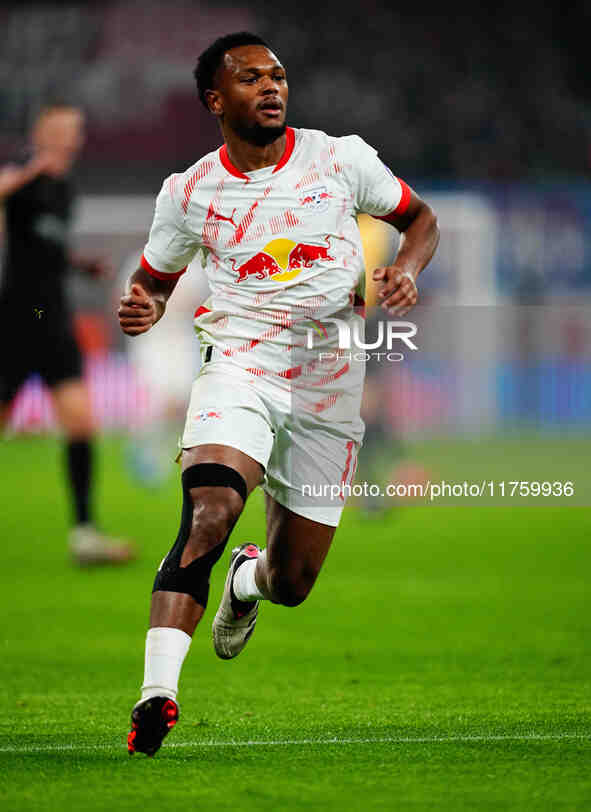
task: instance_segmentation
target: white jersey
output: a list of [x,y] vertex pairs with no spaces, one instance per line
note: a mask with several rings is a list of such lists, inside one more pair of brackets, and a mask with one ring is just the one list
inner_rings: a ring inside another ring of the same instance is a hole
[[317,130],[286,128],[286,151],[277,165],[245,173],[233,166],[225,146],[208,154],[183,173],[168,177],[158,197],[154,219],[141,265],[157,278],[174,278],[183,273],[191,260],[200,251],[212,296],[196,311],[194,323],[203,347],[214,346],[217,355],[257,378],[263,377],[288,392],[298,385],[315,388],[310,407],[317,415],[328,408],[335,419],[333,391],[347,389],[359,383],[359,368],[354,375],[342,352],[319,358],[319,349],[336,345],[337,329],[330,317],[353,323],[356,305],[362,304],[357,290],[364,277],[363,249],[356,216],[362,212],[379,217],[404,213],[410,198],[410,189],[379,160],[377,152],[356,135],[335,138]]

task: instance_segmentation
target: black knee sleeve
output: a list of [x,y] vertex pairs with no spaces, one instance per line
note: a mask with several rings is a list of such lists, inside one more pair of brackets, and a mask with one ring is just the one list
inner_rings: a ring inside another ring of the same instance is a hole
[[230,487],[237,491],[245,502],[247,495],[247,486],[242,476],[235,470],[227,466],[215,463],[204,463],[189,467],[182,473],[183,502],[180,528],[174,545],[163,561],[156,575],[152,591],[168,591],[189,594],[200,605],[206,608],[209,590],[209,581],[211,570],[222,554],[227,542],[227,537],[203,556],[196,559],[184,568],[179,565],[190,534],[193,512],[193,503],[190,492],[191,488],[202,486],[211,486]]

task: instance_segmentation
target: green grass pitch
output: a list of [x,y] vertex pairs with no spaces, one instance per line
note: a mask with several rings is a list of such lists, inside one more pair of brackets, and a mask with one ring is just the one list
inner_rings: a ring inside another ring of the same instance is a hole
[[[368,519],[348,508],[324,569],[309,600],[296,610],[263,605],[254,637],[237,661],[218,661],[213,652],[209,630],[226,571],[227,554],[214,571],[209,608],[185,664],[180,689],[181,720],[155,758],[127,757],[125,745],[131,705],[136,701],[143,672],[143,646],[153,572],[175,536],[180,513],[180,495],[174,473],[162,488],[152,491],[135,484],[125,469],[121,446],[116,437],[102,442],[99,455],[99,515],[105,529],[138,539],[142,559],[126,568],[80,571],[68,563],[65,542],[68,506],[60,468],[60,449],[56,439],[18,438],[2,442],[2,610],[0,622],[0,808],[8,812],[58,810],[274,810],[586,810],[591,808],[591,512],[585,507],[408,506],[380,519]],[[234,532],[233,540],[263,540],[262,498],[256,493]],[[491,459],[503,456],[498,442],[490,446]],[[457,447],[454,464],[461,470],[461,447]],[[579,447],[578,469],[588,466]]]

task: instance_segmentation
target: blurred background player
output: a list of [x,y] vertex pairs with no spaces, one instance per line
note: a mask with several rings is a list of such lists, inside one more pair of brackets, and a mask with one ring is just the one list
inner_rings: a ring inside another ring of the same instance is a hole
[[3,275],[0,291],[0,339],[3,350],[0,362],[0,424],[4,424],[11,404],[20,387],[32,373],[38,373],[49,388],[57,420],[65,435],[66,474],[72,498],[74,524],[69,533],[69,547],[74,560],[82,565],[125,562],[136,556],[131,544],[110,539],[97,530],[93,522],[91,491],[93,479],[93,435],[95,430],[88,390],[82,378],[81,355],[74,337],[71,314],[65,288],[66,271],[70,265],[94,275],[107,274],[108,266],[100,260],[69,255],[68,235],[72,212],[73,190],[69,173],[84,143],[84,114],[75,106],[56,104],[44,108],[37,117],[31,131],[31,151],[23,165],[11,164],[0,169],[0,200],[4,201],[6,227]]

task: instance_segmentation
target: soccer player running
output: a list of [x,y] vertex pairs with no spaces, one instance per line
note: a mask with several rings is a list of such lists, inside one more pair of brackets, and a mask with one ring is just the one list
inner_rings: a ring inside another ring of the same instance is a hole
[[[127,750],[153,755],[178,719],[177,688],[182,664],[207,604],[210,575],[252,490],[261,483],[266,493],[267,537],[265,550],[250,542],[233,549],[222,599],[212,624],[216,655],[226,660],[239,654],[253,632],[260,600],[295,607],[307,598],[326,557],[344,505],[343,493],[322,500],[305,490],[309,482],[329,489],[350,483],[364,428],[359,413],[363,381],[363,367],[348,361],[335,339],[343,326],[362,320],[355,309],[356,289],[365,269],[356,217],[362,211],[385,219],[403,233],[395,264],[374,271],[383,305],[388,311],[402,315],[417,302],[416,276],[429,263],[438,242],[437,220],[428,205],[381,163],[375,151],[355,135],[337,138],[315,130],[286,127],[287,84],[285,68],[261,38],[242,31],[216,40],[199,58],[195,73],[199,98],[219,122],[225,144],[180,174],[173,174],[164,182],[140,268],[131,276],[118,312],[122,331],[133,336],[146,332],[163,316],[168,299],[191,259],[200,251],[213,295],[194,314],[205,362],[193,386],[181,446],[183,505],[179,535],[157,571],[153,589],[141,698],[133,709]],[[310,335],[319,345],[308,350]]]
[[42,110],[34,123],[31,134],[31,152],[25,164],[11,164],[0,168],[0,201],[5,203],[6,239],[2,284],[0,290],[0,428],[5,422],[10,406],[22,383],[33,373],[38,373],[49,388],[58,421],[65,434],[67,476],[73,504],[74,524],[69,533],[70,553],[80,565],[123,563],[136,556],[131,544],[112,540],[98,531],[93,522],[91,493],[94,427],[88,391],[82,377],[81,357],[73,333],[72,320],[65,289],[65,273],[70,264],[95,275],[104,273],[107,267],[102,261],[70,256],[67,241],[73,198],[69,172],[84,142],[84,116],[80,109],[66,105],[52,105]]

